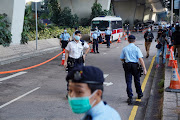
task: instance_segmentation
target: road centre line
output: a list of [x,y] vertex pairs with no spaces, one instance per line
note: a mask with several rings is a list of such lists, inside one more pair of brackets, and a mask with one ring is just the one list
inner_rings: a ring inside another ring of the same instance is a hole
[[2,78],[0,78],[0,82],[10,79],[23,74],[28,73],[24,71],[21,72],[19,72],[9,76]]
[[[152,69],[155,59],[156,56],[154,56],[152,60],[147,73],[145,77],[141,87],[142,91],[143,92],[144,92],[148,79]],[[139,106],[133,106],[133,108],[129,117],[129,120],[134,120]],[[140,99],[141,100],[138,99],[135,100],[140,102],[142,100]]]
[[41,88],[39,87],[38,87],[34,89],[16,98],[0,106],[0,110],[1,109],[10,104],[24,97],[37,90]]

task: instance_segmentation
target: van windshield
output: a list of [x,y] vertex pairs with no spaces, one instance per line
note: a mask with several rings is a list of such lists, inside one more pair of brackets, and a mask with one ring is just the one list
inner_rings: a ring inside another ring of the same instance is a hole
[[96,27],[97,26],[99,30],[104,31],[108,28],[106,27],[109,27],[109,21],[92,21],[91,30],[94,31]]

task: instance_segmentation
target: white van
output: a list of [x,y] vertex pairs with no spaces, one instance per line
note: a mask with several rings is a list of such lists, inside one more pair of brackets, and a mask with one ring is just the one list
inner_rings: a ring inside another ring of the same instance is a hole
[[96,26],[98,27],[98,28],[101,32],[102,37],[104,38],[105,34],[105,31],[108,26],[112,32],[112,37],[111,41],[117,40],[119,38],[119,34],[121,36],[123,35],[122,20],[120,17],[110,16],[106,16],[104,17],[97,17],[93,19],[91,23],[91,27],[90,36],[92,35],[95,30]]

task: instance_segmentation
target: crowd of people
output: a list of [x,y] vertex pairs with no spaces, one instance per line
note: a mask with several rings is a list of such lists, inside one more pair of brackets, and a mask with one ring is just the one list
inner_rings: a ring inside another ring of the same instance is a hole
[[[85,41],[81,40],[82,36],[80,31],[76,28],[73,35],[73,39],[74,40],[70,41],[70,35],[68,34],[66,28],[60,37],[60,43],[64,51],[65,48],[65,60],[64,67],[68,69],[68,74],[66,78],[67,84],[67,92],[68,90],[67,96],[69,104],[73,112],[77,114],[86,113],[82,120],[103,119],[121,120],[120,115],[112,108],[105,102],[104,103],[102,99],[104,76],[103,78],[103,73],[99,68],[91,66],[84,66],[84,62],[87,55],[90,49],[89,45]],[[127,98],[128,105],[132,104],[133,100],[132,83],[132,76],[134,76],[135,88],[136,88],[137,98],[140,99],[143,97],[143,93],[141,89],[140,78],[142,71],[145,75],[147,72],[143,59],[143,55],[141,51],[135,44],[136,38],[134,35],[130,35],[128,38],[129,45],[123,48],[120,56],[120,60],[123,61],[123,66],[125,73],[125,79],[127,87],[127,92],[128,100]],[[164,65],[166,61],[166,57],[167,45],[174,48],[174,54],[178,53],[178,58],[180,58],[180,36],[179,25],[173,25],[168,27],[163,26],[159,26],[158,34],[155,40],[157,42],[156,49],[157,47],[156,60],[156,64],[157,62],[156,68],[160,67],[159,56],[162,55],[162,65]],[[102,42],[101,32],[97,27],[91,37],[93,45],[93,53],[99,53],[98,45],[99,41]],[[151,28],[148,28],[144,35],[146,53],[147,51],[146,58],[150,57],[149,56],[149,52],[151,44],[154,38],[153,32],[152,32]],[[105,39],[107,43],[107,48],[110,48],[110,38],[113,32],[108,29],[105,32]]]

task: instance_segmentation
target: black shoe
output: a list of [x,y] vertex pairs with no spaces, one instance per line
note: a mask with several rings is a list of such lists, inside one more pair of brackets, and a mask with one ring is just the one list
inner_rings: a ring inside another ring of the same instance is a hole
[[99,53],[98,51],[97,53]]
[[128,105],[132,105],[133,101],[133,99],[132,98],[128,98],[127,101]]
[[141,99],[143,96],[143,94],[139,95],[138,94],[138,99]]
[[96,54],[96,52],[93,53]]
[[68,99],[68,92],[66,95],[66,99]]
[[107,46],[107,48],[110,48],[110,46]]
[[148,55],[145,57],[148,58],[150,56]]

